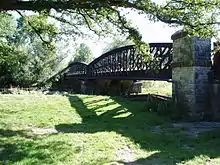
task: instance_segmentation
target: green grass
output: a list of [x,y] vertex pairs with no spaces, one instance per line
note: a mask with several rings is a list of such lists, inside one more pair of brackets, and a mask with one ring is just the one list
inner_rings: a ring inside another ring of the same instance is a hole
[[140,94],[157,94],[161,95],[170,96],[172,95],[172,83],[164,81],[152,81],[146,80],[148,81],[142,81],[143,85],[142,86],[142,93]]
[[[44,165],[48,164],[61,165],[94,165],[113,164],[113,162],[120,164],[134,165],[147,164],[193,164],[220,164],[220,132],[209,133],[195,137],[190,137],[181,132],[181,128],[171,127],[171,121],[168,117],[158,116],[156,113],[147,111],[147,102],[139,101],[129,101],[118,97],[98,96],[76,95],[60,96],[62,95],[36,95],[0,95],[0,164],[13,165]],[[158,132],[152,131],[158,124],[167,131]]]

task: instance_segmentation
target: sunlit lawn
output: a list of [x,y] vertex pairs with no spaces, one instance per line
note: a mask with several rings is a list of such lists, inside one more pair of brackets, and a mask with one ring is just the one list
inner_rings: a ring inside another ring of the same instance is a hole
[[164,81],[142,81],[143,85],[142,83],[142,93],[140,94],[157,94],[167,96],[172,96],[172,83]]
[[[120,164],[134,165],[149,164],[209,164],[220,164],[220,133],[209,133],[195,137],[189,136],[181,132],[181,128],[174,128],[169,118],[160,116],[146,109],[147,102],[141,101],[130,101],[116,97],[98,96],[76,95],[63,96],[59,95],[47,95],[38,94],[34,95],[0,95],[0,164],[31,165],[41,165],[45,164],[64,165],[98,165],[109,164],[113,165]],[[158,124],[168,131],[158,132],[152,131]]]

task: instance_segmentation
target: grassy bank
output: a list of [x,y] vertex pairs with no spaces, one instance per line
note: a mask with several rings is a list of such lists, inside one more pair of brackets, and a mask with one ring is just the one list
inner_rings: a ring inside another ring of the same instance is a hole
[[[0,164],[12,165],[40,165],[44,164],[65,165],[80,165],[127,164],[127,165],[156,164],[220,164],[220,139],[220,134],[217,132],[206,133],[198,136],[190,136],[184,133],[183,128],[177,128],[171,125],[171,120],[167,117],[161,116],[149,110],[148,103],[143,101],[131,101],[116,97],[79,95],[69,95],[65,96],[59,95],[51,95],[33,94],[31,95],[0,95]],[[157,129],[159,125],[160,129]]]

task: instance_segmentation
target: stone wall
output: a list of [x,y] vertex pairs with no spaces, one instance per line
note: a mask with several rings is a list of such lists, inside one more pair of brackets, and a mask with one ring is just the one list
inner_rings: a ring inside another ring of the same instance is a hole
[[191,111],[189,110],[194,108],[195,98],[194,92],[195,94],[194,85],[194,71],[192,67],[175,67],[174,69],[173,67],[172,73],[173,85],[172,90],[173,98],[176,99],[177,102],[180,103],[185,106],[186,111],[188,111],[189,115],[193,115]]
[[173,46],[173,67],[172,71],[173,89],[173,96],[175,100],[185,106],[185,110],[186,110],[189,116],[190,120],[203,120],[210,117],[211,112],[209,108],[208,109],[209,103],[208,76],[209,71],[211,66],[211,41],[208,39],[203,39],[191,36],[189,36],[185,33],[181,32],[178,32],[171,37],[174,41]]
[[200,115],[200,119],[205,120],[210,120],[210,116],[212,112],[210,111],[209,104],[209,89],[208,74],[209,70],[210,72],[210,67],[202,66],[196,66],[194,67],[195,73],[195,108],[195,112]]

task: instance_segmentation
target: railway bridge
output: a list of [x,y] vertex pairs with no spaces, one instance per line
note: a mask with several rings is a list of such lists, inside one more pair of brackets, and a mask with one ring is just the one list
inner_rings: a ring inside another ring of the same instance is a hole
[[[149,60],[145,61],[143,56],[136,49],[134,45],[127,46],[115,49],[104,54],[94,60],[90,64],[78,63],[80,62],[72,63],[65,71],[63,79],[71,84],[77,81],[81,83],[81,91],[85,92],[91,91],[95,88],[99,90],[99,93],[105,93],[109,86],[114,85],[119,85],[123,87],[136,80],[151,80],[172,81],[172,94],[175,101],[180,103],[186,105],[189,116],[193,120],[200,120],[207,116],[215,114],[210,109],[210,103],[211,99],[210,95],[209,75],[211,67],[211,39],[204,39],[188,35],[181,31],[179,31],[172,35],[173,43],[150,43],[150,56],[153,60]],[[220,110],[218,110],[218,115],[220,118]]]

